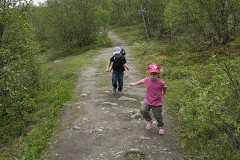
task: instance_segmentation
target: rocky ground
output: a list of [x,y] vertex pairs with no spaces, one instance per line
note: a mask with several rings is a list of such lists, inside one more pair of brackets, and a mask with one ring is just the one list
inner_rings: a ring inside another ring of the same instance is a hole
[[144,128],[146,123],[139,111],[145,92],[144,85],[130,87],[129,83],[138,81],[142,78],[139,73],[140,72],[134,63],[137,63],[131,55],[130,47],[126,42],[110,32],[109,36],[112,40],[115,46],[119,46],[125,49],[127,53],[126,57],[129,69],[129,78],[124,80],[123,95],[112,94],[111,74],[105,71],[107,63],[112,55],[113,48],[106,48],[100,51],[98,55],[93,58],[91,63],[83,68],[79,72],[79,80],[76,89],[77,100],[74,102],[70,102],[65,106],[64,111],[61,117],[60,122],[52,139],[50,150],[48,154],[47,160],[122,160],[171,160],[175,160],[179,159],[180,153],[177,142],[172,132],[174,132],[167,114],[163,108],[163,115],[165,123],[165,134],[159,136],[155,119],[153,118],[154,124],[152,128],[148,130]]

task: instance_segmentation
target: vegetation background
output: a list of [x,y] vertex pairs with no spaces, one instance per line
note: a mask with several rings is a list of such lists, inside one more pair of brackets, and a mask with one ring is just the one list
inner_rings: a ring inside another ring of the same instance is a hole
[[[167,0],[163,1],[155,0],[65,0],[46,0],[46,2],[34,7],[31,2],[18,5],[1,0],[0,7],[0,107],[0,159],[43,159],[43,152],[49,148],[48,141],[57,122],[64,103],[74,98],[73,93],[78,77],[76,73],[82,66],[88,63],[100,47],[112,47],[112,43],[108,38],[108,31],[112,30],[124,39],[128,41],[139,65],[144,71],[145,66],[152,62],[156,62],[160,64],[163,70],[161,74],[169,87],[166,102],[169,107],[168,111],[172,117],[185,159],[240,159],[240,73],[240,61],[239,57],[240,41],[240,0],[231,1],[221,0],[202,1],[198,0]],[[142,8],[146,8],[146,12],[141,12]]]

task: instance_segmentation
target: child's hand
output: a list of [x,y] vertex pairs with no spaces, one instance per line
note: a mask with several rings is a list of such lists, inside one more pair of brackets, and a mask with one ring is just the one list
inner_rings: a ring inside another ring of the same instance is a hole
[[135,86],[135,83],[131,83],[129,84],[131,87]]

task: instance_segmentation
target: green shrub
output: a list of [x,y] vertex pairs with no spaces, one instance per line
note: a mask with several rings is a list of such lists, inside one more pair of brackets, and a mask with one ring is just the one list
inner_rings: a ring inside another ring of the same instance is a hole
[[0,100],[0,117],[1,121],[0,128],[0,146],[7,142],[19,136],[26,134],[26,130],[28,130],[28,125],[31,121],[28,115],[34,112],[34,102],[33,98],[36,94],[39,88],[40,81],[41,65],[39,58],[39,48],[38,44],[34,41],[33,34],[25,12],[14,8],[6,8],[0,12],[1,32],[1,41],[0,54],[1,56],[0,61],[1,65],[0,72],[0,89],[1,93]]
[[197,157],[201,157],[211,159],[234,159],[239,157],[238,148],[239,147],[240,127],[239,118],[240,104],[239,100],[234,96],[234,92],[231,87],[229,78],[224,73],[216,69],[213,73],[211,82],[209,85],[205,85],[199,81],[194,78],[188,82],[189,91],[184,94],[181,102],[180,113],[181,125],[184,130],[182,137],[185,143],[184,149],[188,154],[193,155]]

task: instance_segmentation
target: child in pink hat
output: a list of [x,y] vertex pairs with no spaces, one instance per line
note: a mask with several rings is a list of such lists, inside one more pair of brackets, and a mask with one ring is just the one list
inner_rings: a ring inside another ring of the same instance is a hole
[[147,74],[148,72],[148,77],[146,77],[134,83],[130,83],[130,87],[131,85],[132,87],[137,85],[144,84],[146,85],[146,95],[140,111],[143,116],[147,122],[146,124],[146,128],[149,129],[152,127],[152,118],[149,113],[152,108],[152,111],[156,120],[157,120],[158,132],[160,135],[164,134],[164,127],[163,129],[164,124],[162,114],[162,96],[166,93],[166,89],[167,87],[165,83],[160,77],[160,67],[158,64],[154,63],[153,63],[148,66]]

